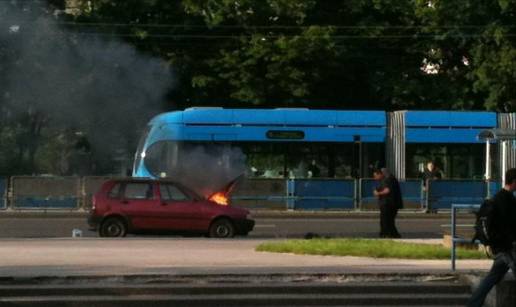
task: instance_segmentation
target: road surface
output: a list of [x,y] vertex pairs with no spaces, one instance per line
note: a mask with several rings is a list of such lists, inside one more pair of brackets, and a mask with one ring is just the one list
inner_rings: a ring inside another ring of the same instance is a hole
[[[308,233],[313,233],[321,236],[338,237],[363,237],[372,238],[377,237],[379,229],[379,220],[373,216],[365,217],[328,217],[255,217],[256,225],[254,230],[248,235],[252,238],[268,238],[303,237]],[[43,238],[72,237],[72,229],[81,229],[83,237],[96,237],[96,233],[89,231],[85,217],[79,216],[46,217],[8,216],[0,216],[0,238]],[[398,229],[404,238],[442,238],[444,232],[449,230],[450,219],[443,216],[439,218],[432,217],[428,218],[416,218],[404,217],[397,220]],[[474,222],[470,219],[459,219],[460,224],[469,225]]]

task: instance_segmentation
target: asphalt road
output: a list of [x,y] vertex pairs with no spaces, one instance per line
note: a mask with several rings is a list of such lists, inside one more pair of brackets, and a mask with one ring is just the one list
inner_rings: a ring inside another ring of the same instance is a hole
[[[248,235],[253,238],[268,238],[303,237],[308,233],[313,233],[321,236],[338,237],[363,237],[372,238],[377,237],[379,229],[379,219],[372,217],[365,218],[357,217],[315,217],[299,218],[278,217],[274,218],[255,218],[256,222],[255,229]],[[94,237],[98,235],[88,230],[85,217],[2,217],[0,221],[0,238],[53,238],[72,237],[72,229],[81,229],[83,237]],[[404,238],[442,238],[444,232],[449,231],[450,220],[446,218],[411,218],[405,217],[397,220],[398,229]],[[472,224],[472,219],[459,219],[459,224]]]

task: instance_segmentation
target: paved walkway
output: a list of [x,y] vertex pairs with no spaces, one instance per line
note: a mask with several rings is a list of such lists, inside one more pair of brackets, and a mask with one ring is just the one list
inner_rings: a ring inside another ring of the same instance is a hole
[[[241,239],[219,240],[199,238],[136,238],[114,239],[84,238],[66,238],[64,239],[4,239],[0,241],[0,277],[70,276],[93,275],[158,274],[183,275],[210,274],[251,274],[336,273],[340,274],[375,273],[412,273],[437,274],[450,272],[450,260],[418,260],[380,259],[357,257],[314,256],[268,253],[254,251],[254,247],[265,240]],[[490,265],[490,260],[462,260],[457,263],[458,272],[464,272],[474,270],[487,270]]]

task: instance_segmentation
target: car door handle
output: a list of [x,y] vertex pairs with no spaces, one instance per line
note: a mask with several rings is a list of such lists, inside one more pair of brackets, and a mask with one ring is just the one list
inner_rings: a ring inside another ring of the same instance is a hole
[[129,201],[128,200],[124,200],[123,199],[122,204],[129,204]]
[[166,202],[162,202],[161,204],[162,206],[166,206],[168,204]]

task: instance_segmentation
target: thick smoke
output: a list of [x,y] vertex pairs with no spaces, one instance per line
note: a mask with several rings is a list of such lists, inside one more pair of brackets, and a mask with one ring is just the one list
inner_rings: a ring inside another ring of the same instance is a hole
[[[139,54],[132,46],[112,39],[108,40],[63,29],[54,16],[42,13],[42,7],[30,6],[22,9],[0,0],[0,101],[3,107],[7,106],[14,116],[30,114],[41,114],[47,124],[85,133],[96,154],[115,155],[121,149],[133,149],[143,127],[149,118],[163,111],[161,107],[165,95],[173,83],[169,68],[162,60]],[[199,147],[182,152],[174,168],[165,170],[165,175],[179,181],[206,196],[218,191],[245,171],[245,157],[239,149],[219,149]],[[159,163],[174,157],[159,157]]]
[[245,173],[246,169],[245,156],[239,148],[230,148],[229,146],[217,145],[199,145],[194,147],[188,146],[182,147],[180,146],[176,156],[173,154],[169,156],[170,162],[166,168],[161,160],[157,168],[161,170],[160,177],[168,177],[189,187],[203,196],[208,197],[216,192],[221,192],[231,182],[238,178],[237,183],[244,178],[240,177]]
[[85,133],[95,152],[112,154],[117,149],[132,149],[140,131],[150,117],[162,111],[161,107],[166,93],[173,83],[172,77],[169,69],[164,61],[140,54],[130,45],[112,39],[108,40],[91,35],[86,35],[63,29],[54,16],[41,13],[42,7],[32,6],[21,8],[2,1],[0,7],[0,68],[2,74],[0,88],[0,102],[8,105],[14,116],[18,114],[42,114],[47,122]]
[[[169,178],[179,182],[187,186],[203,196],[207,197],[216,192],[220,192],[224,190],[227,184],[244,174],[246,169],[245,160],[245,156],[240,149],[224,145],[209,144],[197,145],[182,143],[166,142],[168,143],[157,143],[148,150],[145,159],[145,164],[150,171],[157,176]],[[166,144],[164,149],[159,144]],[[168,147],[169,150],[163,150]]]

